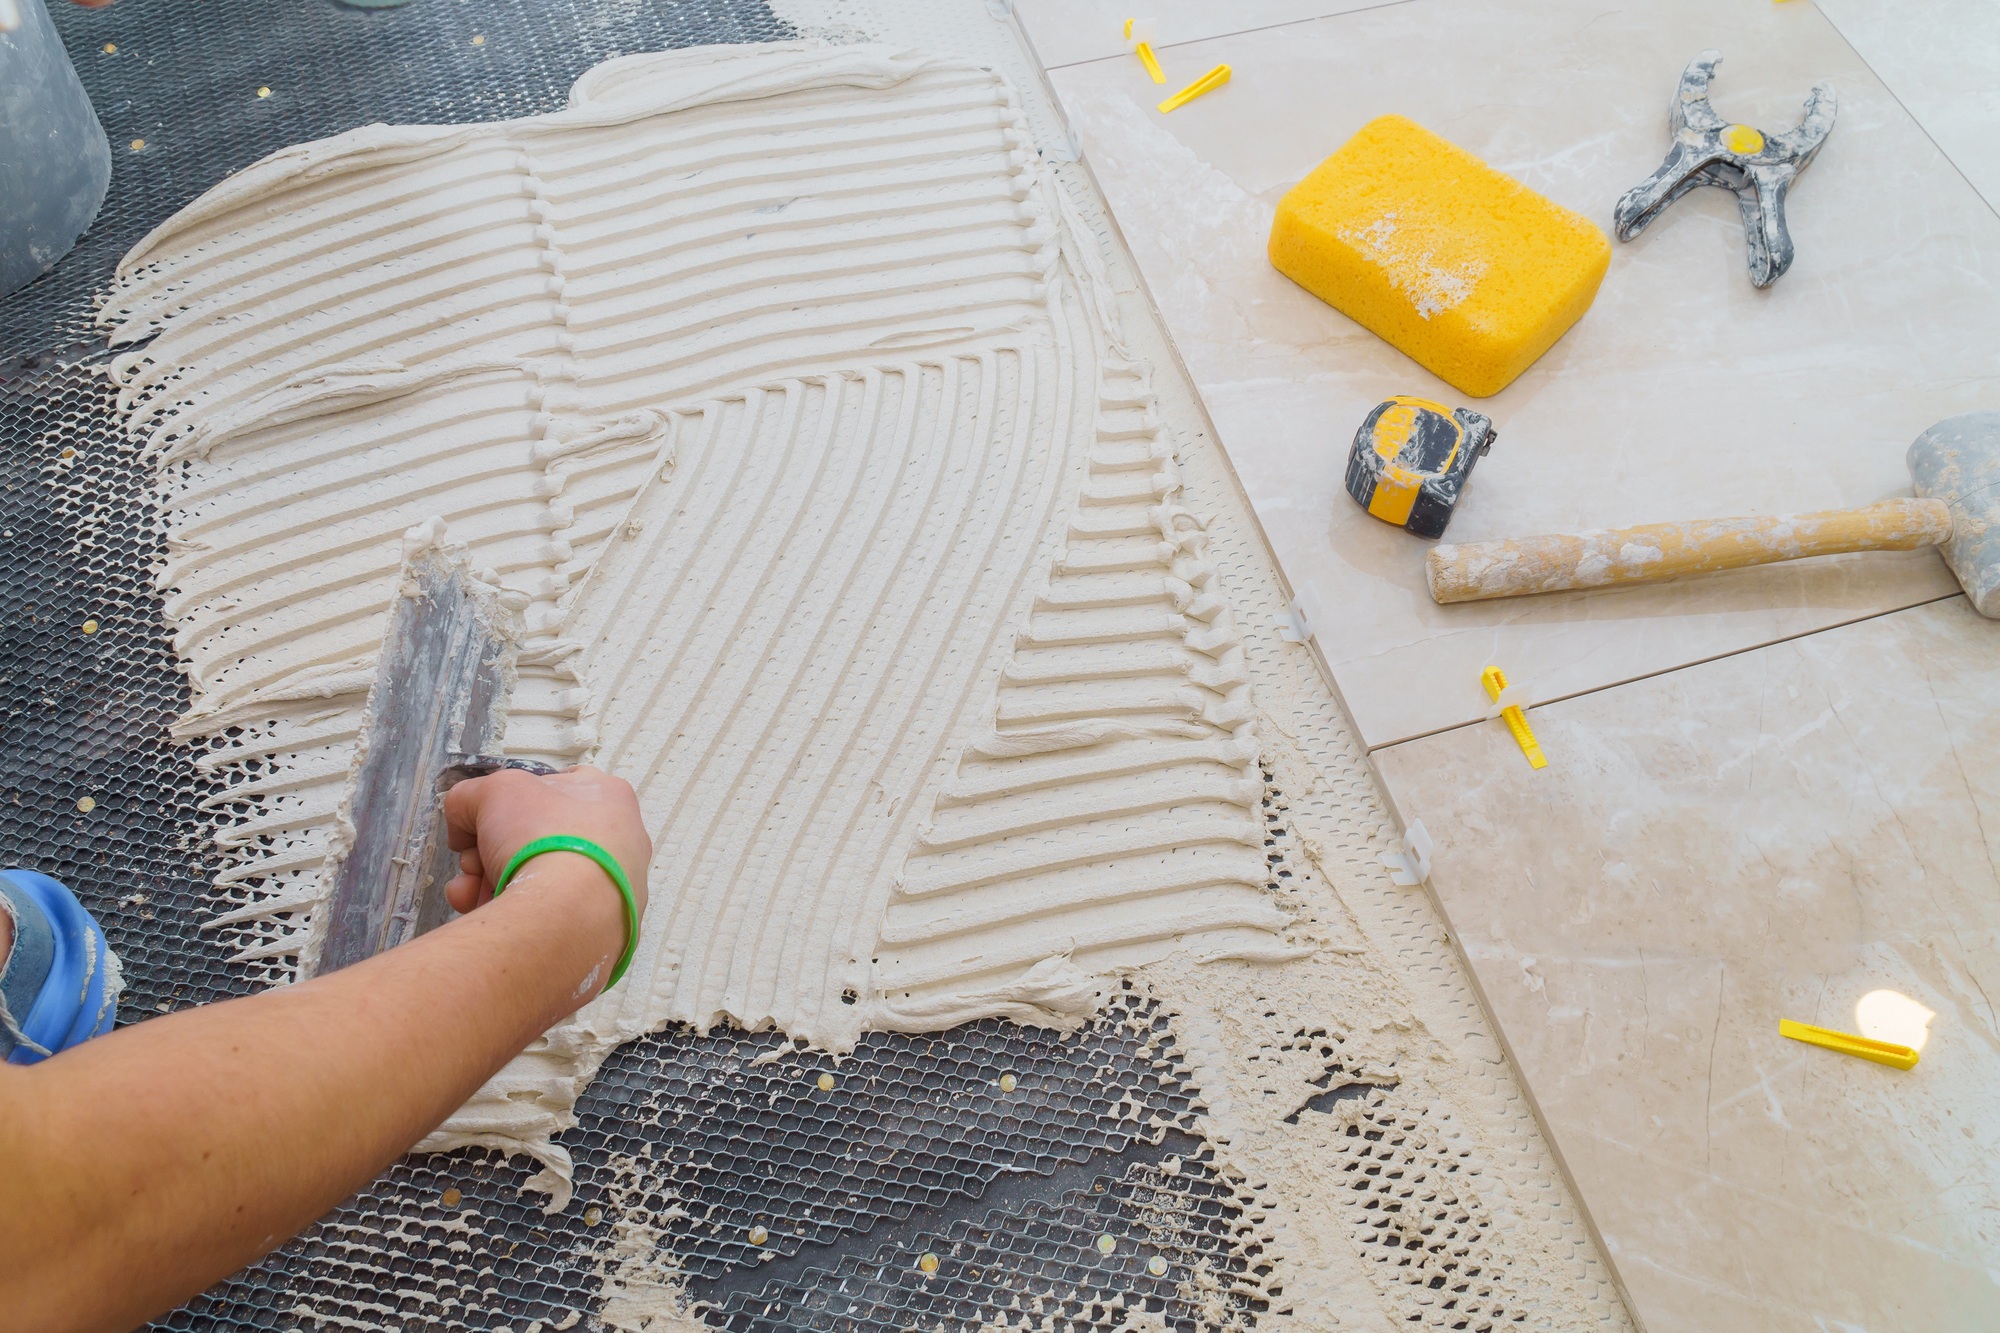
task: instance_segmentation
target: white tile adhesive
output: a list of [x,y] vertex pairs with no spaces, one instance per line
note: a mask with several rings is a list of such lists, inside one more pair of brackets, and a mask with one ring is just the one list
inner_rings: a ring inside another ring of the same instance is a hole
[[[1393,833],[1347,722],[1303,647],[1280,640],[1281,583],[1183,377],[1148,373],[1168,353],[1001,7],[949,11],[914,0],[819,28],[836,40],[619,57],[584,74],[566,111],[495,125],[370,128],[280,152],[212,189],[133,250],[102,310],[115,342],[152,341],[113,364],[134,437],[157,458],[171,557],[159,579],[194,699],[177,726],[233,784],[217,805],[222,840],[237,851],[215,923],[270,982],[311,972],[324,867],[352,835],[341,818],[361,717],[406,541],[454,543],[524,616],[507,752],[605,766],[637,785],[655,835],[654,903],[628,980],[517,1058],[422,1147],[480,1144],[538,1156],[555,1206],[567,1199],[574,1101],[613,1046],[672,1022],[764,1028],[838,1053],[870,1030],[936,1031],[979,1016],[1072,1025],[1134,968],[1175,1025],[1218,1166],[1256,1201],[1257,1295],[1304,1327],[1625,1327],[1623,1312],[1433,915],[1380,870]],[[651,1218],[617,1215],[639,1241],[607,1278],[600,1323],[637,1329],[682,1307]],[[978,56],[927,55],[854,38],[867,24]],[[1367,1092],[1322,1114],[1316,1098],[1349,1084]]]
[[161,579],[195,698],[179,733],[221,740],[209,762],[245,775],[229,794],[259,811],[230,830],[247,954],[313,964],[326,859],[352,834],[340,812],[405,540],[451,540],[522,607],[526,630],[507,738],[510,753],[562,763],[591,760],[636,784],[657,843],[654,904],[628,981],[518,1059],[430,1142],[524,1145],[565,1172],[553,1135],[606,1051],[670,1021],[763,1027],[839,1052],[869,1029],[932,1030],[991,1015],[1064,1024],[1091,1013],[1101,976],[1187,946],[1212,957],[1293,957],[1265,884],[1261,783],[1241,646],[1149,399],[1006,86],[991,69],[879,47],[783,44],[623,57],[588,72],[564,112],[494,125],[365,129],[274,155],[209,192],[133,249],[106,312],[118,342],[158,334],[114,366],[131,424],[161,460],[173,557]]

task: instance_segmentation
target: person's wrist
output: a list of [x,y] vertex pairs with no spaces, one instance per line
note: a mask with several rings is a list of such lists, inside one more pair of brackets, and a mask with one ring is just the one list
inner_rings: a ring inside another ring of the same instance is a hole
[[600,982],[608,978],[627,945],[627,922],[622,894],[605,869],[589,856],[579,852],[556,850],[537,854],[520,866],[494,905],[521,897],[550,915],[557,929],[574,935],[602,965]]

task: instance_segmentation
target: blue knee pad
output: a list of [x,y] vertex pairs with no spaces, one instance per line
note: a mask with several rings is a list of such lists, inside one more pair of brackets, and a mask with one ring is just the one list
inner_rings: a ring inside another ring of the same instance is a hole
[[0,870],[0,909],[12,917],[15,940],[0,976],[0,1055],[10,1064],[31,1064],[111,1029],[122,984],[118,963],[96,921],[61,882],[30,870]]

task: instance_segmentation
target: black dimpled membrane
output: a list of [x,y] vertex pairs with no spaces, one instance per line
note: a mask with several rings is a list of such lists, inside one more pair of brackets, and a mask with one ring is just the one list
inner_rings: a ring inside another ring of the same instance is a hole
[[[1128,990],[1089,1028],[1065,1035],[989,1021],[930,1036],[874,1035],[841,1061],[787,1047],[773,1034],[663,1032],[621,1048],[598,1073],[562,1141],[576,1157],[576,1200],[553,1216],[520,1190],[533,1165],[477,1150],[404,1159],[300,1237],[151,1326],[175,1330],[642,1328],[647,1286],[672,1269],[714,1327],[743,1330],[1119,1326],[1144,1309],[1177,1330],[1254,1323],[1265,1269],[1245,1199],[1213,1166],[1195,1130],[1193,1098],[1162,1019]],[[758,0],[425,0],[374,11],[325,0],[129,0],[92,12],[55,1],[55,18],[114,147],[111,193],[97,222],[54,271],[0,302],[0,859],[61,877],[101,920],[126,969],[122,1024],[257,990],[268,974],[231,960],[212,930],[215,827],[231,813],[226,794],[167,728],[188,702],[152,578],[165,549],[148,467],[120,430],[92,302],[129,246],[208,187],[277,148],[372,123],[469,122],[556,110],[579,72],[615,54],[709,43],[778,40],[795,35]]]

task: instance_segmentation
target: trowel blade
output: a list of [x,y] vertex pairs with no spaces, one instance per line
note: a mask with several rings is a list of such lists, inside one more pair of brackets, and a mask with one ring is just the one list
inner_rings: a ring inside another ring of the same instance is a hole
[[462,561],[429,546],[407,556],[366,710],[362,753],[349,800],[352,842],[334,870],[326,923],[313,973],[326,973],[373,956],[443,923],[450,911],[442,889],[457,872],[457,858],[446,843],[439,798],[447,768],[495,748],[511,686],[519,628],[492,588],[474,578]]

